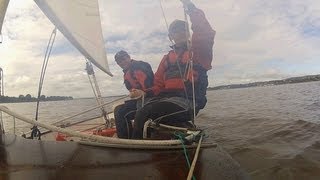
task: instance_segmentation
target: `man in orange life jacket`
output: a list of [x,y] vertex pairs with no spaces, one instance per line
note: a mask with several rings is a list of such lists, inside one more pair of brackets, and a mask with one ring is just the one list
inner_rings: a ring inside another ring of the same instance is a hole
[[[133,89],[139,89],[145,91],[149,88],[153,86],[154,75],[151,66],[147,63],[142,61],[138,61],[131,59],[129,54],[125,51],[121,50],[121,51],[117,52],[115,56],[115,60],[118,65],[123,69],[124,75],[124,83],[127,89],[130,91]],[[119,138],[130,138],[132,130],[132,124],[131,122],[134,118],[135,112],[137,109],[137,105],[139,104],[135,98],[131,100],[125,101],[125,103],[116,107],[114,111],[115,117],[115,121],[117,130],[117,134]]]
[[[171,23],[169,27],[169,38],[175,43],[169,53],[164,56],[155,74],[154,86],[146,91],[132,89],[131,96],[136,97],[144,95],[149,96],[158,96],[147,103],[146,103],[144,107],[137,111],[135,121],[132,138],[137,139],[141,139],[142,137],[144,124],[149,118],[170,124],[173,120],[180,121],[192,120],[193,116],[193,108],[194,108],[196,114],[205,107],[207,101],[206,94],[208,83],[207,71],[212,68],[211,64],[213,56],[212,50],[214,41],[215,33],[205,16],[204,12],[196,7],[190,0],[181,0],[187,13],[190,17],[193,32],[192,37],[192,44],[190,49],[188,49],[189,33],[186,27],[186,22],[181,20],[176,20]],[[193,97],[192,78],[194,81],[194,86],[195,102],[194,107],[192,101]],[[194,64],[192,69],[189,64],[191,58]],[[170,120],[168,117],[169,114],[175,114],[170,116]]]

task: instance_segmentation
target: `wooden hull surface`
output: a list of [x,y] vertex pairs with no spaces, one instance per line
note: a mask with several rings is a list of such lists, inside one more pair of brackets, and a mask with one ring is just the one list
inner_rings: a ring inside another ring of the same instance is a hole
[[[26,139],[5,134],[7,135],[2,135],[0,150],[0,179],[40,179],[44,180],[48,179],[75,179],[79,180],[112,178],[115,179],[186,179],[188,175],[189,169],[182,149],[176,150],[143,150],[123,149],[100,147],[81,145],[75,142],[66,142],[44,141]],[[248,179],[248,175],[240,168],[239,164],[235,161],[224,151],[218,146],[201,149],[194,171],[194,175],[197,180],[202,179],[217,179],[221,180],[228,179]],[[188,152],[191,163],[195,153],[196,149],[189,149]]]

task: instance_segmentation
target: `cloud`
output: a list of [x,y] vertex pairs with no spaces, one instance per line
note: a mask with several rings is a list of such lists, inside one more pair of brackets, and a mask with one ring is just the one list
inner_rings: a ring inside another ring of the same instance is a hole
[[[195,4],[204,11],[212,27],[217,31],[214,48],[213,68],[209,73],[209,81],[211,86],[233,83],[242,83],[283,78],[320,72],[319,52],[320,40],[320,1],[310,0],[301,1],[297,0],[244,0],[240,1],[232,0],[219,1],[203,0],[193,0]],[[109,77],[96,68],[96,76],[103,96],[123,94],[127,93],[122,80],[122,71],[114,62],[113,57],[116,52],[121,49],[127,50],[133,59],[149,61],[155,71],[163,55],[168,52],[170,43],[167,36],[167,24],[176,19],[185,19],[180,1],[162,0],[162,7],[165,14],[164,19],[159,1],[141,0],[128,0],[107,1],[99,0],[105,45],[110,67],[115,77]],[[50,34],[54,27],[33,1],[25,1],[11,0],[9,6],[3,29],[3,42],[0,46],[1,59],[0,66],[4,69],[6,94],[13,96],[30,93],[35,96],[38,86],[38,82],[44,54]],[[83,56],[58,32],[49,63],[42,94],[49,95],[62,95],[78,97],[92,97],[93,95],[85,70],[85,61]]]

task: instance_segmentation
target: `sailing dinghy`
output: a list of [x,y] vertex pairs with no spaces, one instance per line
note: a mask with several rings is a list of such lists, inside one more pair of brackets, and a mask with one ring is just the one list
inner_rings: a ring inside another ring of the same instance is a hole
[[[35,120],[27,118],[0,105],[1,119],[3,113],[33,125],[35,131],[31,132],[31,140],[26,134],[26,138],[19,137],[14,134],[5,133],[3,125],[0,124],[1,133],[0,150],[0,179],[35,179],[98,179],[109,177],[120,179],[217,179],[248,179],[247,175],[233,159],[215,143],[205,138],[202,130],[195,128],[178,127],[149,122],[145,127],[145,140],[118,139],[112,132],[112,112],[107,112],[104,108],[108,103],[103,102],[97,86],[95,86],[95,94],[97,98],[98,106],[70,117],[74,117],[97,108],[103,110],[102,117],[95,118],[71,124],[63,124],[69,117],[61,120],[62,124],[46,124],[35,118]],[[97,0],[33,0],[56,27],[83,55],[86,59],[108,75],[112,76],[107,62]],[[148,129],[156,130],[165,129],[175,133],[176,137],[172,136],[168,139],[155,139],[148,137]],[[0,0],[0,20],[1,26],[9,0]]]

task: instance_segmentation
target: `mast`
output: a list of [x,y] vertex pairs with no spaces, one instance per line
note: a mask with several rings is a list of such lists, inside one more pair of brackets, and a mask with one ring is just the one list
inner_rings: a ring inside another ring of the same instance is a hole
[[[101,92],[98,83],[96,79],[95,73],[92,65],[90,61],[87,60],[86,65],[86,69],[89,80],[90,83],[94,94],[98,105],[100,105],[104,104],[103,99],[101,95]],[[102,118],[105,120],[107,127],[112,127],[112,125],[106,111],[105,112],[104,106],[101,106]]]

